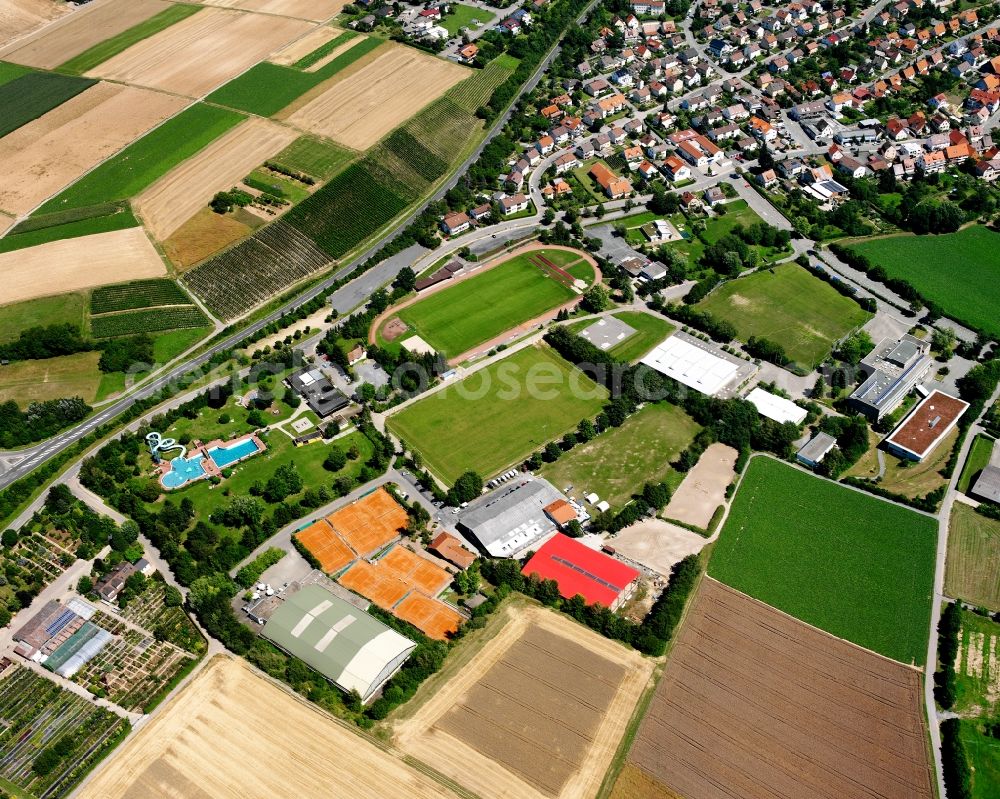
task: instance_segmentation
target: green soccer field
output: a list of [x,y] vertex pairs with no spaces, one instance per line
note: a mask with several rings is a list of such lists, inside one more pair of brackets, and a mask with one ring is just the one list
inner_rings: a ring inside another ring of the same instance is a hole
[[803,621],[903,663],[921,665],[926,661],[938,526],[935,519],[817,477],[767,457],[756,457],[749,464],[710,562],[709,575]]
[[1000,235],[982,226],[974,225],[953,234],[912,236],[906,235],[875,239],[852,245],[851,249],[864,255],[874,264],[882,266],[890,277],[906,280],[927,299],[940,305],[945,313],[964,323],[978,327],[995,336],[1000,336],[1000,316],[996,313],[1000,302]]
[[558,250],[541,250],[519,256],[430,295],[401,310],[398,316],[435,349],[448,357],[455,357],[516,327],[578,296],[572,289],[555,278],[551,271],[532,262],[532,258],[544,257],[560,268],[568,270],[572,277],[593,281],[593,269],[578,255]]
[[866,322],[871,316],[853,300],[840,294],[831,286],[796,264],[785,264],[724,283],[698,304],[698,308],[734,325],[741,340],[745,341],[751,336],[767,339],[782,346],[791,361],[810,369],[828,356],[835,342]]
[[534,451],[576,427],[582,419],[595,417],[607,399],[607,392],[543,344],[521,350],[457,383],[417,401],[387,419],[387,428],[421,454],[428,469],[449,484],[468,469],[488,478],[519,463]]

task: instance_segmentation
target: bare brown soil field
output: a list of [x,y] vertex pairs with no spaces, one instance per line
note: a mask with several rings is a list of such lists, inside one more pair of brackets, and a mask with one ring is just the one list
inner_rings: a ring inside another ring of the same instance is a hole
[[648,684],[654,663],[550,610],[533,607],[506,609],[508,621],[448,682],[424,686],[414,700],[418,712],[395,725],[394,736],[401,749],[486,799],[499,796],[506,799],[579,798],[595,796],[641,693]]
[[208,8],[136,44],[110,59],[87,74],[93,77],[102,77],[196,97],[205,94],[310,30],[312,25],[304,21],[218,8]]
[[307,131],[326,136],[355,149],[366,149],[469,74],[465,68],[401,45],[390,44],[378,49],[379,56],[351,74],[333,82],[326,90],[290,114],[289,121]]
[[75,13],[47,27],[37,34],[26,38],[12,47],[0,52],[0,59],[39,68],[51,69],[65,62],[97,44],[117,35],[168,8],[171,4],[162,0],[94,0]]
[[631,763],[626,763],[619,775],[611,793],[609,799],[684,799]]
[[224,7],[275,15],[291,17],[315,21],[323,21],[337,15],[351,0],[205,0],[204,5]]
[[187,105],[188,101],[183,98],[137,88],[104,83],[98,83],[41,117],[21,127],[0,140],[0,161],[3,165],[4,178],[0,183],[0,208],[18,215],[29,212],[41,202],[64,188],[96,165]]
[[653,570],[668,578],[673,566],[688,555],[699,553],[708,543],[708,539],[704,536],[675,524],[654,518],[642,520],[620,531],[614,536],[613,545],[616,552]]
[[689,471],[664,511],[664,516],[705,529],[709,524],[716,509],[725,500],[725,491],[735,476],[734,466],[738,454],[736,450],[726,445],[717,443],[709,446],[693,469]]
[[304,799],[347,795],[361,799],[433,799],[453,795],[442,786],[404,764],[400,759],[327,716],[301,698],[263,678],[238,659],[220,655],[207,664],[197,677],[116,753],[77,794],[80,799],[146,799],[151,796],[184,799],[216,799],[220,797],[300,797]]
[[298,137],[298,132],[288,127],[261,118],[249,118],[176,167],[138,196],[135,201],[135,208],[157,240],[164,241],[210,201],[217,192],[227,190],[237,184],[253,170],[271,156],[279,152]]
[[165,265],[142,228],[129,229],[95,234],[82,237],[46,243],[33,247],[0,254],[0,274],[4,287],[4,302],[17,302],[38,297],[68,292],[141,278],[159,277],[166,274]]
[[74,8],[67,3],[56,0],[4,0],[0,5],[0,46],[10,43],[49,22],[71,12]]
[[705,577],[670,655],[664,674],[629,755],[629,761],[686,799],[771,799],[776,796],[840,799],[848,797],[915,799],[933,797],[923,712],[920,672],[817,630],[711,579]]
[[16,220],[14,218],[1,214],[0,215],[0,235],[6,232],[9,228],[13,226]]
[[343,32],[339,29],[329,26],[322,26],[314,30],[305,36],[293,42],[276,53],[268,60],[275,64],[289,66],[338,36]]
[[164,250],[171,261],[179,270],[186,270],[229,245],[250,235],[252,228],[230,215],[219,215],[205,207],[184,223],[168,238],[162,243]]

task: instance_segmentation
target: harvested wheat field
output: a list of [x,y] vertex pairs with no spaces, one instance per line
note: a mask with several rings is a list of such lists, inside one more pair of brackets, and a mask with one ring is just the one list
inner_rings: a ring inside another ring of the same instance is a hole
[[37,29],[43,25],[68,13],[74,9],[68,3],[57,0],[3,0],[0,4],[0,46],[14,41]]
[[483,798],[538,799],[545,796],[572,799],[595,796],[641,694],[649,683],[654,662],[552,611],[535,607],[506,608],[507,624],[446,682],[432,681],[422,687],[413,701],[420,707],[414,715],[395,725],[394,736],[400,748]]
[[207,8],[136,44],[86,74],[91,77],[102,77],[196,97],[206,94],[311,29],[311,24],[298,20],[217,8]]
[[188,101],[183,98],[137,88],[105,83],[98,83],[39,118],[21,127],[0,140],[0,161],[3,165],[4,178],[0,183],[0,209],[19,215],[29,212],[44,200],[60,191],[96,165],[187,105]]
[[164,0],[94,0],[75,13],[47,27],[37,34],[26,38],[15,46],[0,52],[0,56],[5,60],[34,67],[52,69],[96,45],[156,15],[172,5]]
[[141,278],[161,277],[166,274],[165,266],[143,229],[139,227],[97,234],[45,243],[33,247],[0,254],[0,274],[4,287],[4,303],[11,303],[48,295],[63,293]]
[[289,115],[289,121],[307,131],[328,137],[356,149],[366,149],[471,73],[467,69],[444,60],[401,45],[389,44],[379,49],[377,57],[349,75],[337,80],[325,91]]
[[256,167],[273,155],[279,152],[298,137],[298,133],[290,128],[261,118],[251,118],[241,123],[169,172],[137,197],[134,206],[156,239],[162,241],[166,239],[209,202],[217,192],[227,190],[238,183]]
[[341,44],[329,53],[310,66],[305,69],[305,72],[315,72],[321,69],[348,50],[364,41],[368,37],[362,36],[356,36]]
[[275,15],[291,17],[315,21],[323,21],[337,15],[351,0],[204,0],[204,5],[224,7]]
[[340,29],[329,26],[323,26],[317,28],[301,38],[297,39],[276,53],[268,60],[272,63],[285,66],[290,66],[299,60],[343,33]]
[[400,759],[327,716],[306,701],[259,675],[239,659],[218,655],[151,722],[132,737],[77,795],[81,799],[145,799],[149,797],[172,797],[176,799],[215,799],[222,797],[297,797],[301,799],[325,799],[332,796],[349,796],[361,799],[434,799],[452,795],[446,788],[407,766]]
[[669,657],[664,674],[629,755],[629,762],[686,799],[770,799],[775,796],[839,799],[850,797],[916,799],[933,796],[922,703],[921,673],[818,630],[707,577],[703,581]]
[[709,446],[702,455],[698,462],[688,473],[672,497],[664,512],[665,517],[706,529],[709,524],[716,509],[724,502],[726,489],[736,475],[734,469],[738,454],[736,450],[724,444],[716,443]]
[[252,234],[252,228],[231,215],[220,215],[205,207],[184,223],[168,238],[162,244],[167,257],[180,270],[185,270],[232,244]]

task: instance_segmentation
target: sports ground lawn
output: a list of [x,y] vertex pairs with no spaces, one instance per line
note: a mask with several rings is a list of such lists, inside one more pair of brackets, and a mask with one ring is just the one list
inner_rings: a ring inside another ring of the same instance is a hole
[[806,473],[771,458],[755,456],[744,475],[709,566],[709,575],[778,609],[840,637],[904,663],[924,664],[926,656],[937,539],[937,520]]
[[[581,256],[557,250],[542,250],[519,256],[430,295],[399,311],[399,317],[435,349],[449,357],[454,357],[558,306],[577,296],[571,288],[553,278],[548,270],[544,270],[530,260],[532,256],[543,256],[562,268],[583,260]],[[592,281],[593,275],[591,267],[586,265]],[[576,267],[571,267],[574,277],[578,276]]]
[[787,355],[793,362],[809,368],[821,362],[830,353],[833,343],[865,323],[871,316],[854,301],[838,293],[834,288],[796,264],[784,264],[773,268],[761,270],[745,277],[723,283],[698,304],[698,308],[734,325],[740,338],[745,341],[752,336],[767,339],[783,347]]
[[244,119],[243,115],[227,110],[199,103],[168,120],[100,165],[41,207],[37,213],[46,213],[89,206],[133,197],[180,163],[193,155]]
[[948,596],[996,611],[1000,611],[1000,537],[1000,522],[986,518],[964,503],[955,501],[949,525],[948,548],[945,576],[945,591]]
[[1000,315],[996,312],[1000,304],[1000,235],[981,226],[974,225],[956,233],[924,236],[902,235],[864,241],[851,246],[853,250],[864,255],[874,264],[882,266],[890,277],[905,279],[925,297],[941,306],[945,312],[957,320],[982,329],[995,336],[1000,336]]
[[595,417],[606,401],[607,392],[543,344],[525,348],[471,375],[460,382],[419,400],[386,419],[388,428],[419,453],[430,470],[449,484],[470,468],[486,479],[516,464],[547,443],[574,429],[582,419]]
[[648,482],[664,480],[671,471],[669,464],[693,439],[700,429],[699,425],[677,406],[662,403],[648,404],[632,416],[619,428],[611,428],[587,443],[581,443],[541,470],[540,474],[561,490],[572,485],[577,496],[595,492],[616,510],[620,509]]

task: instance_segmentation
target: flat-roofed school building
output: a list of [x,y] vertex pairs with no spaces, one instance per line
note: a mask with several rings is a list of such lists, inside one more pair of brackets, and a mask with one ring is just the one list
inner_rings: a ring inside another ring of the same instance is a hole
[[954,428],[962,415],[969,407],[968,403],[939,391],[934,391],[922,400],[890,435],[886,440],[888,450],[899,457],[919,462],[929,455]]

